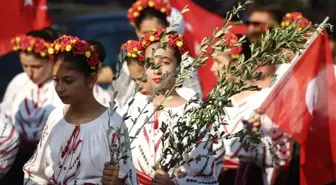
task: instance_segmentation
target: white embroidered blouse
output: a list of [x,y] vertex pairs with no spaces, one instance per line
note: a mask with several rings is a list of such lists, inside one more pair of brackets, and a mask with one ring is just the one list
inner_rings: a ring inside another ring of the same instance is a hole
[[[40,185],[52,183],[66,185],[91,185],[102,184],[101,180],[104,164],[110,161],[110,156],[109,145],[114,144],[118,147],[123,141],[122,137],[117,137],[115,131],[108,135],[107,131],[109,127],[109,118],[112,126],[116,128],[121,128],[121,133],[126,131],[125,127],[121,127],[122,120],[120,116],[116,114],[110,117],[108,109],[97,118],[87,123],[78,126],[68,123],[64,118],[63,108],[57,108],[50,114],[36,151],[30,160],[24,165],[25,181],[25,185]],[[121,160],[119,164],[120,166],[119,178],[124,179],[126,184],[137,185],[135,172],[131,157],[128,157],[125,161]],[[129,149],[126,155],[131,156]]]

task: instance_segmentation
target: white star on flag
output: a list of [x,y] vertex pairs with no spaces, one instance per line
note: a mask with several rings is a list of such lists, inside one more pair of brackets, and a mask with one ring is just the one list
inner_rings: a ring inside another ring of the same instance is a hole
[[33,5],[33,0],[24,0],[24,7],[27,6],[31,5],[32,7]]

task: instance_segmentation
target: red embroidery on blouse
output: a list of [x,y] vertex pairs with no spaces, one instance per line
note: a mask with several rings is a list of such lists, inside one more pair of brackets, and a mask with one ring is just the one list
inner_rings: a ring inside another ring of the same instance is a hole
[[144,127],[143,132],[145,139],[149,145],[149,137],[147,133],[146,128],[145,129]]
[[28,100],[26,97],[24,101],[26,111],[28,115],[30,115],[30,111],[28,105]]
[[62,151],[61,158],[64,158],[65,156],[70,150],[71,141],[76,138],[77,138],[78,134],[79,136],[80,127],[78,126],[77,125],[73,131],[72,135],[70,137],[67,141],[67,143],[65,149]]
[[159,126],[159,115],[157,111],[156,110],[154,117],[155,121],[154,122],[154,130],[157,130]]

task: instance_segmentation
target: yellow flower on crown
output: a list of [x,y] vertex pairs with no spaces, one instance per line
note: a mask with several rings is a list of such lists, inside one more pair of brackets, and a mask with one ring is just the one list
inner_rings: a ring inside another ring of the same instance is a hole
[[138,56],[134,53],[132,53],[131,56],[132,58],[136,58]]
[[60,44],[56,44],[55,46],[55,50],[59,51],[58,50],[62,47],[61,46]]
[[44,52],[42,52],[40,53],[41,57],[45,57],[46,55],[46,53]]
[[15,38],[16,42],[20,42],[20,37],[17,37]]
[[139,16],[139,12],[134,12],[133,15],[134,17],[138,17]]
[[90,51],[86,51],[85,54],[85,55],[88,59],[91,55],[91,52]]
[[150,7],[154,7],[155,3],[153,1],[149,1],[148,6]]
[[291,16],[291,13],[286,13],[285,17],[286,16],[288,18],[292,17]]
[[128,52],[127,55],[127,57],[131,57],[132,55],[132,53]]
[[130,7],[128,10],[129,13],[133,11],[132,7],[131,9]]
[[27,50],[29,52],[30,52],[34,49],[32,47],[28,47]]
[[152,43],[155,39],[155,38],[152,34],[149,38],[149,39]]
[[144,7],[140,6],[136,9],[139,11],[143,10],[143,8]]
[[178,41],[177,40],[176,45],[179,47],[183,46],[183,42],[182,41]]
[[67,45],[66,47],[66,51],[70,52],[72,48],[72,46],[71,45]]
[[48,52],[50,55],[54,54],[54,52],[53,48],[49,48],[48,51]]
[[165,9],[164,7],[160,9],[161,14],[162,13],[165,13],[166,11],[166,7]]
[[135,47],[134,46],[133,51],[137,52],[139,50]]

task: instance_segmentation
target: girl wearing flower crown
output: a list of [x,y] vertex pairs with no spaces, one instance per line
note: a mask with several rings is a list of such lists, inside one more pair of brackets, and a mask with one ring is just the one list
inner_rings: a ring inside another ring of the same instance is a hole
[[[108,109],[97,101],[94,96],[94,87],[96,83],[98,69],[101,64],[99,55],[95,48],[85,41],[76,37],[66,36],[62,36],[51,44],[48,52],[53,65],[52,73],[56,91],[57,94],[66,106],[61,106],[53,111],[49,116],[36,151],[30,161],[27,162],[24,167],[25,179],[25,184],[75,184],[79,185],[88,184],[120,184],[124,182],[127,184],[136,184],[135,176],[133,179],[134,172],[130,152],[127,158],[120,160],[118,166],[113,169],[112,179],[102,179],[104,164],[111,161],[111,156],[117,155],[117,153],[111,153],[110,148],[119,146],[128,137],[124,135],[125,129],[122,125],[122,119],[118,114],[114,114]],[[116,128],[111,133],[107,132],[110,127]]]
[[10,121],[10,119],[7,119],[3,112],[2,113],[0,109],[0,162],[0,181],[1,185],[6,183],[1,181],[1,180],[9,170],[10,170],[15,159],[18,151],[19,141],[19,135]]
[[[144,108],[146,110],[141,114],[134,112],[129,113],[134,121],[135,117],[138,121],[130,133],[132,136],[140,131],[133,143],[132,148],[132,152],[133,162],[137,171],[137,176],[139,183],[145,185],[152,184],[156,185],[163,184],[175,184],[210,183],[217,184],[218,169],[214,166],[200,162],[198,167],[204,165],[204,170],[214,172],[211,174],[203,174],[199,171],[191,171],[196,168],[189,167],[190,171],[185,171],[186,176],[180,178],[172,176],[174,172],[173,168],[168,172],[153,169],[163,154],[161,152],[162,145],[161,140],[163,134],[160,129],[163,123],[173,124],[178,122],[168,115],[176,114],[180,117],[184,116],[186,110],[197,105],[193,103],[185,109],[188,101],[178,94],[175,87],[176,79],[175,74],[181,62],[181,55],[186,51],[184,47],[182,36],[176,33],[165,33],[165,29],[158,29],[146,33],[140,42],[143,49],[145,58],[150,58],[145,72],[147,76],[147,82],[158,92],[148,106],[147,103],[139,103],[140,109]],[[153,51],[160,43],[167,49],[159,48],[154,52]],[[165,100],[165,92],[170,91],[170,98]],[[163,106],[163,109],[155,111],[158,106]],[[200,176],[195,177],[191,174],[197,174],[200,173]],[[167,40],[160,38],[163,34]],[[162,76],[167,76],[164,80]],[[148,116],[152,119],[147,120]],[[152,113],[155,116],[151,117]]]
[[[172,30],[178,30],[183,32],[183,29],[180,27],[183,26],[183,22],[182,18],[173,17],[174,9],[164,0],[138,0],[133,3],[131,7],[128,11],[127,16],[132,26],[134,26],[136,33],[139,39],[147,32],[153,29],[164,28],[168,27],[170,23],[168,18],[176,20],[177,21],[173,23],[179,25],[176,27],[172,27]],[[198,74],[196,70],[193,74],[193,78],[187,79],[183,85],[184,88],[179,91],[183,93],[187,98],[189,93],[194,94],[198,92],[201,98],[201,92],[202,92],[200,84],[198,78]],[[125,98],[126,94],[121,97],[121,95],[116,97],[122,101],[118,104],[124,104],[131,98],[132,94]],[[120,91],[130,91],[135,89],[133,83],[129,82],[129,84],[123,88],[128,90],[119,90]],[[124,75],[128,72],[126,64],[123,67],[123,72],[120,76],[127,78],[128,75]],[[101,73],[101,76],[110,76],[106,73]],[[111,87],[116,89],[117,92],[120,87]]]
[[[233,181],[226,181],[232,179],[236,176],[235,184],[274,184],[274,179],[268,178],[268,180],[259,167],[267,169],[270,167],[277,167],[287,165],[291,157],[291,143],[288,136],[270,120],[258,110],[260,104],[267,96],[270,90],[269,88],[264,88],[260,91],[244,91],[233,96],[231,100],[234,107],[225,107],[223,108],[227,116],[218,121],[228,123],[224,128],[226,134],[234,134],[243,130],[250,130],[255,131],[262,130],[263,134],[261,140],[264,146],[262,146],[255,148],[243,149],[242,144],[238,138],[224,139],[226,150],[224,166],[223,183],[233,184]],[[251,55],[248,41],[242,44],[237,43],[239,38],[235,34],[228,32],[221,38],[224,40],[225,52],[221,52],[216,56],[214,56],[214,63],[211,69],[213,73],[217,76],[225,70],[234,67],[238,69],[243,69],[243,66],[239,66],[237,60],[243,53],[246,59]],[[260,81],[247,81],[248,86],[252,85],[265,86],[265,84],[270,84],[268,79]],[[227,79],[234,80],[235,77],[232,77],[229,72],[225,74]],[[237,174],[237,168],[249,175]],[[251,118],[251,114],[256,112],[257,114]],[[272,152],[273,147],[275,147],[274,155]],[[257,72],[263,72],[262,69]]]
[[22,36],[15,37],[12,41],[14,51],[18,51],[21,64],[24,72],[16,75],[7,87],[3,100],[1,103],[1,109],[7,118],[12,122],[19,134],[21,140],[16,160],[10,172],[3,178],[4,184],[22,184],[23,178],[22,166],[27,162],[33,153],[36,147],[36,145],[41,136],[42,130],[49,114],[55,107],[62,104],[62,103],[56,95],[51,77],[52,69],[52,65],[49,60],[47,52],[48,47],[51,42],[57,38],[52,35],[42,30],[37,31],[32,31]]
[[[21,184],[23,180],[22,166],[28,161],[36,148],[36,145],[41,136],[44,125],[50,113],[55,107],[64,105],[57,95],[54,89],[54,84],[52,80],[52,65],[49,60],[48,48],[51,43],[57,39],[57,33],[51,29],[46,30],[42,30],[32,31],[24,35],[16,37],[12,40],[13,49],[19,53],[20,60],[24,72],[17,75],[9,84],[7,88],[2,102],[1,103],[1,108],[7,117],[11,119],[19,133],[21,141],[20,148],[17,159],[12,169],[4,179],[8,179],[11,184]],[[98,85],[96,88],[95,95],[99,101],[108,105],[108,101],[103,102],[103,93],[98,93],[103,91]]]

